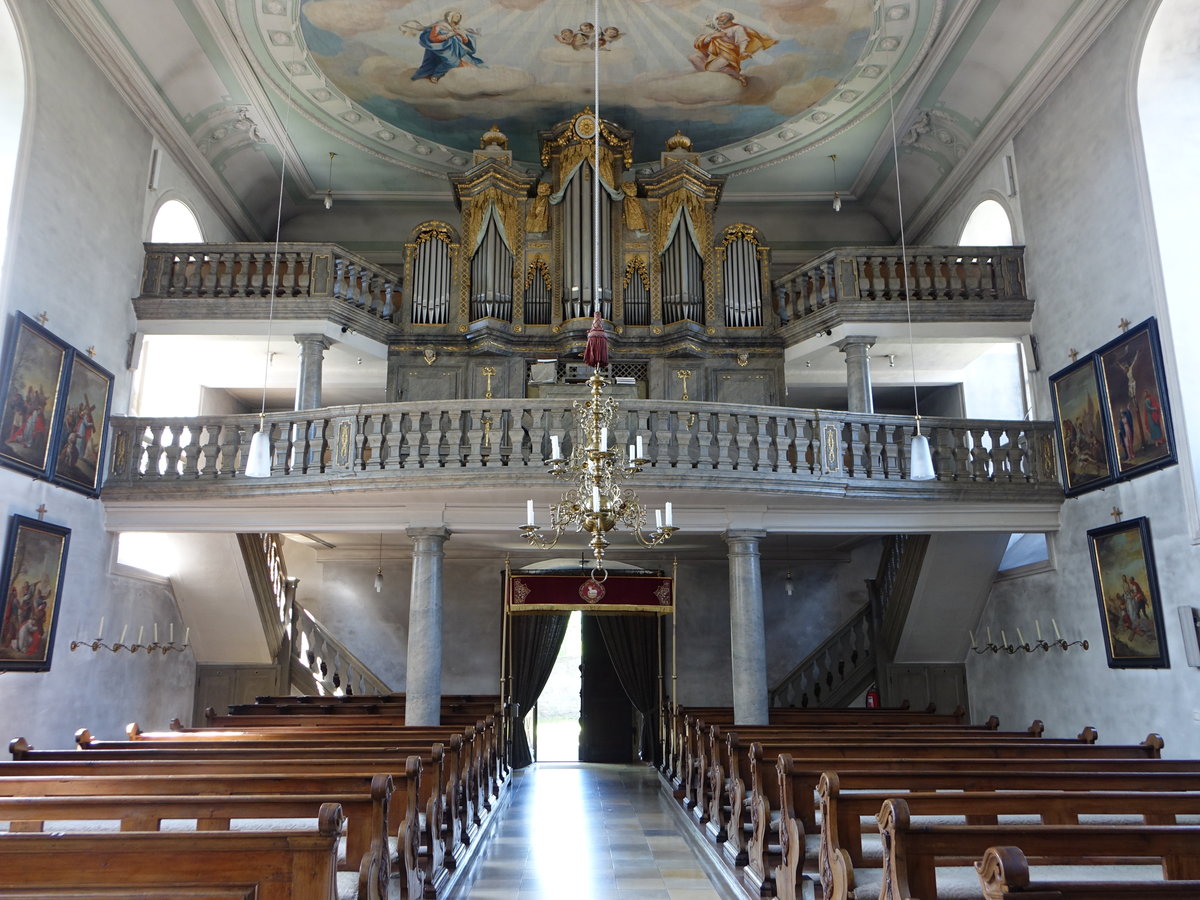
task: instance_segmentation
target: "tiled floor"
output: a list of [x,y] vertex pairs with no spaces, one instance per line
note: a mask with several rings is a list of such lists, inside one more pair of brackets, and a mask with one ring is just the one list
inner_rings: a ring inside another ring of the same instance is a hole
[[455,897],[465,900],[721,900],[725,896],[711,883],[676,825],[654,769],[646,767],[581,764],[539,764],[516,774],[512,787],[514,792],[486,847]]

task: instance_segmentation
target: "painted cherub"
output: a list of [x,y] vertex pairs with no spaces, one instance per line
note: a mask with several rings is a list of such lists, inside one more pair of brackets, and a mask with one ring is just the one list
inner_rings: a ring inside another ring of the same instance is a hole
[[623,37],[623,33],[616,27],[610,26],[603,29],[597,42],[600,49],[609,49],[609,45]]
[[588,40],[587,36],[577,32],[573,29],[565,28],[554,36],[557,41],[576,50],[580,50],[587,46]]

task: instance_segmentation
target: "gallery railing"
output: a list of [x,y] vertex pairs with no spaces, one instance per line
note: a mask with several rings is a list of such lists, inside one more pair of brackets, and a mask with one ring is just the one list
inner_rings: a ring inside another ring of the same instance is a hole
[[274,285],[276,302],[273,314],[282,317],[311,314],[314,301],[335,301],[390,325],[400,301],[400,277],[336,245],[287,242],[279,244],[277,256],[274,243],[186,244],[146,244],[140,297],[134,301],[139,318],[175,318],[206,317],[216,312],[227,318],[263,318]]
[[[563,454],[570,455],[578,421],[568,404],[518,399],[376,404],[268,414],[264,421],[272,445],[272,475],[266,479],[248,479],[241,475],[250,440],[260,421],[257,415],[162,418],[113,417],[110,460],[105,489],[114,498],[125,488],[213,491],[226,487],[239,493],[279,489],[279,483],[328,491],[342,480],[355,489],[418,478],[422,486],[466,484],[486,470],[490,484],[509,476],[513,483],[544,472],[552,435],[559,435]],[[996,421],[922,418],[922,430],[931,438],[937,481],[908,481],[909,450],[915,426],[912,417],[728,404],[623,400],[610,439],[621,449],[641,435],[649,471],[699,486],[735,489],[782,488],[820,493],[876,490],[924,491],[975,486],[1015,491],[1014,496],[1032,499],[1060,496],[1050,422]]]
[[[913,321],[968,320],[1029,321],[1034,303],[1027,297],[1022,247],[907,247],[908,288]],[[783,319],[791,321],[836,316],[853,320],[902,321],[907,317],[904,258],[899,248],[839,248],[831,250],[773,281]]]

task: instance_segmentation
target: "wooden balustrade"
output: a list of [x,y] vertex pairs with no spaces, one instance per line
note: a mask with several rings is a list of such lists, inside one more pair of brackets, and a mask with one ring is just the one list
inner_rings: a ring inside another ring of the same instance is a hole
[[[680,484],[737,489],[761,488],[840,493],[855,485],[917,491],[987,485],[1014,498],[1045,499],[1060,496],[1051,422],[987,421],[922,418],[923,431],[931,438],[937,482],[911,482],[908,478],[909,449],[915,426],[912,417],[743,405],[624,400],[611,436],[615,447],[623,448],[641,434],[648,468]],[[543,472],[552,435],[559,435],[566,455],[574,444],[575,417],[569,407],[522,399],[378,404],[270,414],[263,421],[272,443],[272,478],[258,484],[283,482],[327,491],[332,476],[353,474],[354,487],[363,488],[373,479],[388,483],[411,476],[428,484],[435,471],[445,481],[459,472],[474,478],[485,469],[500,476],[504,469]],[[181,418],[113,417],[108,490],[201,481],[207,493],[222,483],[244,489],[253,482],[240,476],[250,439],[260,424],[258,415]]]
[[[782,319],[795,321],[840,308],[846,313],[883,321],[906,316],[906,295],[916,306],[912,311],[914,319],[959,317],[1027,321],[1032,311],[1032,301],[1027,297],[1022,247],[912,247],[907,249],[907,280],[905,274],[904,256],[898,247],[881,248],[838,248],[822,255],[774,281],[775,294],[780,299]],[[870,310],[854,309],[853,304],[870,304]]]
[[280,243],[277,252],[274,244],[146,244],[140,298],[203,300],[269,298],[273,290],[276,298],[336,299],[390,324],[399,302],[400,277],[336,245],[290,243]]

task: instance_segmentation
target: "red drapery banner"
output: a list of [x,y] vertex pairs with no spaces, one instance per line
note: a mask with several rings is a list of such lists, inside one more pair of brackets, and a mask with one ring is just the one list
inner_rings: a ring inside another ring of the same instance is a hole
[[674,612],[673,578],[669,577],[610,574],[603,583],[596,582],[588,575],[536,574],[511,573],[506,596],[510,614],[580,611],[615,614],[644,613],[663,615]]

